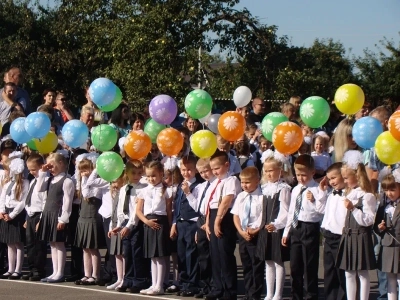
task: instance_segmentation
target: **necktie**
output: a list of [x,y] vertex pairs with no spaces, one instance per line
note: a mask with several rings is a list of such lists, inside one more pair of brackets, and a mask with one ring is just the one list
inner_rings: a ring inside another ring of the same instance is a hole
[[219,178],[218,181],[214,189],[211,194],[207,204],[206,210],[206,214],[204,215],[207,215],[209,211],[210,207],[210,203],[215,193],[217,188],[221,181]]
[[342,190],[333,190],[332,194],[333,192],[333,195],[337,195],[342,196],[343,193]]
[[197,212],[199,213],[201,208],[202,203],[205,197],[205,195],[210,185],[210,181],[209,180],[202,194],[198,208]]
[[37,182],[37,179],[35,178],[28,192],[26,199],[26,206],[28,206],[28,208],[31,204],[31,200],[34,189]]
[[249,195],[249,199],[245,202],[244,211],[244,216],[241,222],[242,229],[245,231],[247,228],[249,222],[251,209],[252,195]]
[[292,227],[295,228],[297,227],[298,223],[298,219],[300,211],[302,200],[302,195],[306,188],[304,185],[301,189],[299,194],[296,199],[295,208],[294,214],[292,222]]
[[126,188],[126,192],[124,204],[123,208],[123,212],[125,215],[129,215],[129,209],[130,195],[131,189],[134,187],[131,185],[127,185]]
[[6,193],[7,196],[10,196],[12,191],[13,186],[14,188],[15,182],[13,179],[7,188]]

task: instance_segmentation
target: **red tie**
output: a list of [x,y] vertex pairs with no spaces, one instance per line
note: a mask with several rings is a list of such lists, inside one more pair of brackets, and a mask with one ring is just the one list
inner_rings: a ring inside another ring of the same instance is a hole
[[215,193],[217,188],[221,181],[220,179],[219,179],[216,185],[216,186],[212,192],[208,201],[206,208],[206,213],[205,215],[206,217],[209,212],[210,207],[210,203]]

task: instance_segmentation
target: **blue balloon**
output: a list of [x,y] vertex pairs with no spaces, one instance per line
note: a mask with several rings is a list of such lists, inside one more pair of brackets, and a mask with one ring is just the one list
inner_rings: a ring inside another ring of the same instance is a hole
[[378,119],[368,116],[358,119],[353,126],[352,133],[353,139],[361,148],[368,149],[374,147],[377,138],[383,131],[382,125]]
[[107,105],[113,102],[114,99],[117,93],[117,88],[115,84],[110,80],[106,78],[98,78],[92,82],[89,88],[89,94],[92,101],[99,107]]
[[81,146],[86,142],[87,142],[89,136],[89,132],[88,128],[86,124],[79,120],[70,120],[63,126],[62,131],[61,133],[64,141],[68,146],[72,148],[76,148]]
[[41,112],[35,112],[30,114],[26,117],[25,124],[25,129],[28,134],[32,137],[38,139],[43,138],[47,135],[50,130],[51,124],[51,122],[49,118],[45,113]]
[[25,124],[26,118],[24,117],[19,117],[12,122],[10,126],[10,134],[12,139],[16,142],[20,144],[21,144],[29,142],[32,138],[26,131],[25,128]]

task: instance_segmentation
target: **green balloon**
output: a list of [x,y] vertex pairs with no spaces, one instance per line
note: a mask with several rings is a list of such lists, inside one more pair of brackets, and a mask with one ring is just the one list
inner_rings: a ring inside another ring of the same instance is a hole
[[276,126],[283,122],[288,121],[288,118],[283,114],[279,112],[274,112],[267,114],[263,119],[261,125],[262,134],[267,140],[272,142],[272,135],[274,130]]
[[153,119],[149,119],[146,123],[144,127],[144,131],[150,138],[152,142],[152,143],[156,143],[157,137],[160,132],[164,129],[166,128],[166,126],[158,123],[154,120]]
[[192,91],[186,96],[185,101],[185,109],[189,116],[195,119],[200,119],[204,117],[211,111],[213,103],[211,96],[205,91],[201,89],[197,89]]
[[317,128],[322,126],[328,121],[330,114],[330,107],[328,103],[324,98],[317,96],[312,96],[305,99],[302,103],[300,107],[300,116],[302,121],[308,126],[312,128]]
[[32,150],[37,151],[37,149],[36,145],[34,141],[34,139],[30,140],[28,143],[27,141],[27,146]]
[[92,132],[91,137],[92,142],[96,149],[100,151],[107,151],[113,148],[117,142],[118,135],[115,129],[109,125],[105,124],[101,124],[101,125],[95,127]]
[[114,152],[108,151],[101,154],[98,158],[96,162],[96,168],[99,176],[103,179],[109,182],[114,181],[120,177],[124,170],[124,164],[121,156]]
[[114,110],[121,104],[122,100],[122,93],[118,86],[117,88],[116,86],[116,94],[112,102],[106,105],[99,107],[100,109],[101,110],[105,112],[109,112]]

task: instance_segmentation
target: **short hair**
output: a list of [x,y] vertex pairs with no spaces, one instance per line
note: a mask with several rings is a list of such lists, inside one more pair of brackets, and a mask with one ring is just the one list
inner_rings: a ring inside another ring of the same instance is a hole
[[28,157],[27,162],[28,163],[33,163],[38,165],[42,165],[44,164],[44,160],[42,156],[37,153],[33,153]]
[[257,130],[258,128],[259,127],[255,124],[250,124],[247,126],[247,130],[252,129],[253,129]]
[[58,153],[52,153],[47,157],[47,161],[53,161],[59,166],[61,165],[67,168],[68,164],[66,159],[62,154]]
[[292,103],[288,102],[284,103],[281,105],[281,111],[284,112],[288,110],[290,108],[295,109],[295,107]]
[[378,119],[381,121],[385,121],[389,119],[391,114],[391,113],[388,107],[383,105],[381,105],[372,110],[369,114],[369,116],[378,116],[380,117],[376,119]]
[[216,151],[212,156],[211,155],[210,162],[216,160],[217,160],[222,164],[229,162],[229,158],[227,153],[223,151],[217,150]]
[[190,136],[191,134],[191,133],[187,127],[180,127],[176,129],[181,133],[185,134],[186,136]]
[[259,170],[255,167],[254,166],[250,166],[245,168],[240,172],[239,178],[240,176],[240,179],[255,179],[259,180],[260,178]]
[[10,87],[17,88],[17,85],[15,83],[11,82],[7,82],[6,84],[5,82],[4,89],[6,87]]
[[381,187],[383,190],[394,189],[398,187],[399,187],[399,183],[396,182],[394,176],[391,174],[387,174],[381,181]]
[[191,155],[187,155],[189,156],[185,156],[181,159],[180,163],[180,167],[182,164],[185,165],[192,164],[195,168],[196,166],[197,160],[195,156]]
[[94,115],[94,109],[91,107],[87,106],[83,106],[81,112],[81,116],[85,114],[86,113],[88,113]]
[[131,118],[130,118],[134,123],[137,120],[139,120],[143,122],[144,124],[145,120],[145,119],[142,114],[134,112],[131,114]]
[[210,168],[210,159],[208,158],[201,158],[197,160],[196,167],[197,169],[206,167]]
[[299,156],[298,156],[294,163],[294,167],[297,168],[298,166],[308,168],[306,169],[314,170],[315,168],[315,164],[314,160],[311,155],[307,154],[303,154]]
[[43,98],[44,97],[50,92],[56,94],[56,90],[52,88],[48,88],[44,90],[42,94]]
[[245,156],[249,156],[250,154],[250,146],[248,142],[246,141],[242,141],[235,144],[235,149],[237,156],[243,155]]
[[290,97],[289,102],[290,103],[294,104],[291,102],[295,100],[300,100],[301,102],[302,98],[301,97],[297,95],[297,96],[294,95]]
[[327,168],[326,173],[328,173],[334,171],[338,171],[340,173],[343,166],[343,163],[341,162],[337,162],[335,163],[334,163]]
[[268,139],[262,135],[260,135],[259,138],[259,144],[262,142],[267,142],[271,143],[272,142],[268,141]]
[[14,111],[10,113],[9,118],[9,123],[11,123],[18,118],[27,116],[23,113],[24,112],[18,110],[14,110]]
[[128,173],[133,170],[135,169],[139,169],[143,170],[143,163],[138,160],[135,159],[127,161],[125,167],[126,173]]

